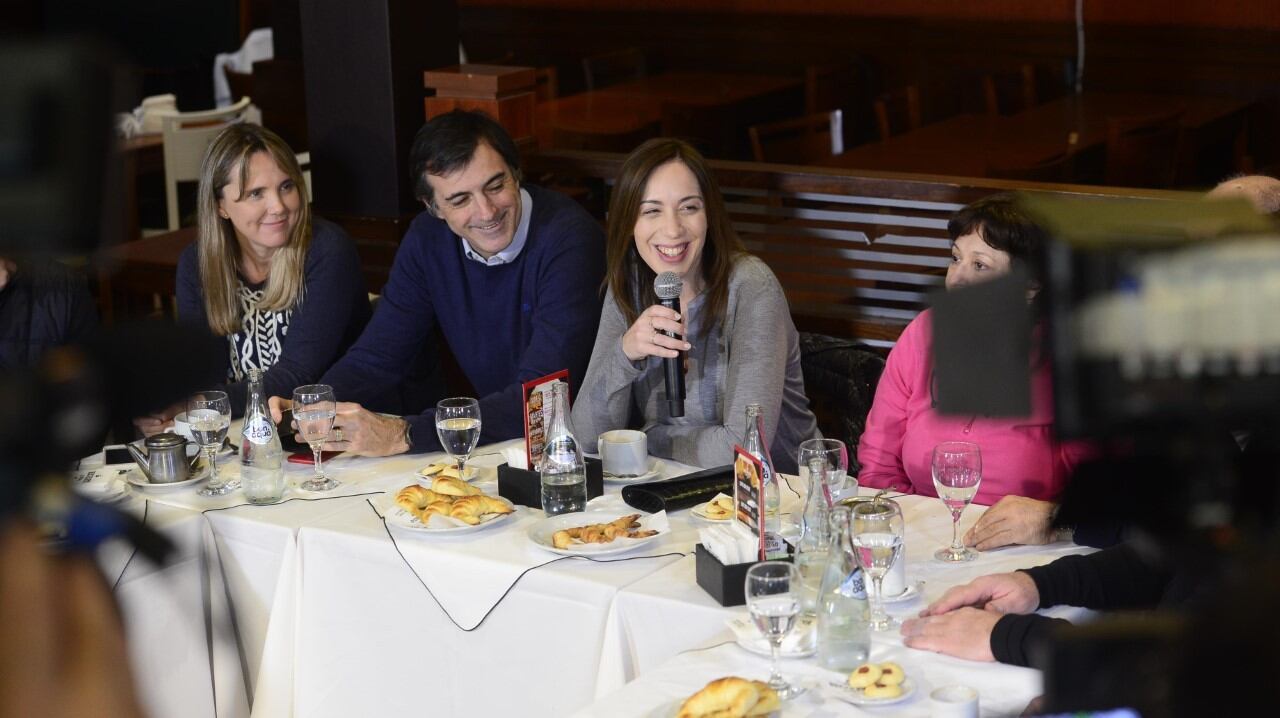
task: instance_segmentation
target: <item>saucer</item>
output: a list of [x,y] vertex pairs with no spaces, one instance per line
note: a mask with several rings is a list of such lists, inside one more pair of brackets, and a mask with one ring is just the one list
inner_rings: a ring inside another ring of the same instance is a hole
[[138,471],[131,471],[124,477],[130,484],[138,488],[146,490],[157,490],[161,491],[189,486],[204,480],[208,478],[206,470],[198,473],[193,477],[183,481],[170,483],[153,483],[149,481]]
[[633,476],[616,476],[607,472],[603,473],[603,480],[608,483],[622,484],[639,483],[650,481],[659,478],[665,464],[661,460],[651,457],[649,459],[648,469],[645,473]]
[[919,581],[909,582],[905,590],[896,595],[890,596],[885,596],[881,599],[882,603],[889,604],[909,601],[918,597],[922,594],[924,581]]

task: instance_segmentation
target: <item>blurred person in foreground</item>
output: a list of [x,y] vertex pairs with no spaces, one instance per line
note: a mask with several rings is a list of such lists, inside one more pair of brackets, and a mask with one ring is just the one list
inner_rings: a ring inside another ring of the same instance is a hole
[[[482,112],[455,111],[434,117],[419,130],[411,149],[411,168],[416,194],[427,210],[414,219],[400,245],[375,314],[360,339],[320,380],[332,386],[339,401],[337,418],[324,450],[371,456],[440,451],[433,407],[405,417],[376,414],[412,369],[421,350],[437,351],[431,336],[437,328],[478,396],[482,417],[481,444],[523,436],[523,383],[567,368],[574,395],[584,373],[600,311],[598,288],[603,272],[604,241],[598,222],[568,196],[522,182],[516,144],[498,123]],[[269,400],[276,416],[292,402],[277,396]]]
[[[932,449],[943,441],[966,441],[978,444],[982,450],[983,479],[973,503],[991,506],[965,535],[964,544],[985,550],[1013,544],[1043,544],[1072,538],[1071,532],[1051,529],[1057,499],[1083,453],[1083,447],[1060,444],[1053,436],[1052,376],[1045,357],[1032,356],[1032,414],[1023,418],[941,416],[934,408],[934,374],[931,356],[932,311],[924,311],[906,327],[889,355],[858,447],[859,485],[936,496],[931,470]],[[1000,194],[981,199],[957,211],[947,225],[952,241],[952,260],[946,272],[945,287],[950,290],[993,279],[1008,273],[1016,262],[1027,265],[1034,273],[1047,240],[1044,230],[1029,218],[1012,195]],[[1040,286],[1032,281],[1027,290],[1028,303],[1035,299]]]
[[1240,175],[1224,180],[1207,193],[1206,198],[1211,199],[1242,198],[1248,201],[1259,214],[1280,218],[1280,180],[1266,175]]
[[34,367],[47,350],[82,340],[99,327],[95,306],[84,279],[57,262],[46,259],[0,256],[0,372]]
[[[589,369],[573,411],[574,428],[587,451],[595,451],[599,433],[634,426],[647,432],[649,452],[695,466],[716,466],[732,461],[734,445],[744,442],[745,408],[750,403],[762,404],[771,457],[778,470],[795,473],[799,443],[820,436],[804,391],[798,338],[781,285],[763,261],[747,253],[730,222],[721,194],[701,154],[680,140],[660,138],[644,142],[625,160],[612,196],[608,228],[608,281],[604,306]],[[686,353],[684,417],[672,417],[667,410],[663,360],[680,356]],[[653,289],[656,275],[672,271],[682,279],[679,313],[658,303]]]
[[0,642],[0,716],[24,716],[46,718],[79,718],[86,715],[107,718],[141,718],[143,714],[136,697],[120,616],[109,588],[90,556],[78,554],[59,556],[50,554],[37,530],[25,520],[8,520],[0,524],[0,625],[4,626],[5,641]]
[[[204,327],[227,342],[225,385],[235,416],[246,407],[249,369],[264,369],[263,383],[266,394],[291,394],[295,387],[315,382],[361,333],[371,311],[355,243],[342,228],[311,213],[302,171],[289,145],[268,129],[247,123],[232,125],[213,138],[202,161],[198,192],[198,239],[180,255],[176,279],[179,322]],[[135,419],[135,425],[147,436],[162,430],[183,407],[179,403],[156,415]]]

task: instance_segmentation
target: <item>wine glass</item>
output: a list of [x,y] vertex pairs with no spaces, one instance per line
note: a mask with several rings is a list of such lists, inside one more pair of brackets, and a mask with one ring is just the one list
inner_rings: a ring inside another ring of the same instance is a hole
[[238,481],[221,483],[216,464],[216,452],[224,443],[231,419],[231,410],[228,395],[223,391],[205,391],[193,395],[189,398],[186,405],[188,421],[193,439],[205,455],[210,467],[210,477],[206,486],[197,493],[202,496],[210,497],[226,495],[240,486]]
[[932,474],[936,491],[951,513],[953,522],[953,538],[950,546],[939,550],[934,554],[937,559],[949,562],[963,562],[972,560],[978,556],[977,552],[963,546],[959,541],[958,525],[962,512],[974,497],[981,481],[982,466],[980,449],[977,444],[969,442],[942,442],[934,448],[932,459]]
[[785,637],[792,629],[800,612],[800,579],[797,571],[793,565],[784,561],[767,561],[751,566],[747,573],[745,584],[746,603],[752,619],[757,628],[769,641],[772,655],[771,672],[768,684],[784,700],[804,692],[804,688],[790,685],[783,677],[778,666],[780,647]]
[[801,478],[806,480],[808,491],[802,516],[802,536],[816,527],[826,527],[827,514],[845,485],[848,466],[848,452],[844,443],[837,439],[809,439],[800,444],[798,463]]
[[884,631],[894,627],[897,622],[886,614],[883,607],[882,580],[894,563],[899,560],[903,549],[904,521],[900,508],[895,502],[887,500],[873,500],[854,504],[851,513],[851,534],[856,560],[866,576],[871,576],[873,587],[869,627],[875,631]]
[[332,387],[328,385],[316,384],[297,387],[293,394],[293,416],[298,428],[299,433],[313,451],[314,476],[300,484],[300,488],[309,491],[329,491],[339,486],[340,482],[330,477],[326,477],[322,464],[322,448],[328,437],[336,417],[336,401]]
[[460,480],[465,480],[465,462],[478,443],[481,431],[481,417],[478,400],[467,397],[457,397],[438,401],[436,409],[436,429],[442,446],[447,453],[456,460]]

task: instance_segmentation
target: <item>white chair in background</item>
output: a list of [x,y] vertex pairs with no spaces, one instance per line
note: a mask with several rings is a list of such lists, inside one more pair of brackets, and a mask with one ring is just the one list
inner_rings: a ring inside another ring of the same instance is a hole
[[311,160],[309,151],[295,154],[297,161],[302,171],[306,187],[306,197],[309,204],[313,200],[311,169]]
[[198,181],[203,155],[214,136],[228,125],[246,120],[246,116],[251,107],[250,98],[244,97],[229,107],[206,111],[181,113],[163,116],[163,147],[168,230],[172,231],[179,228],[180,224],[177,190],[177,183],[183,181]]

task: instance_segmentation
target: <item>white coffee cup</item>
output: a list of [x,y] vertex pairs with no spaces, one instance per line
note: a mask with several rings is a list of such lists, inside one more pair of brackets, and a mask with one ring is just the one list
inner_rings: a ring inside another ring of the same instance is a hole
[[187,439],[189,441],[194,441],[190,424],[187,419],[187,415],[185,411],[174,416],[172,432]]
[[967,686],[959,685],[948,685],[933,690],[930,694],[930,715],[934,718],[977,718],[979,714],[979,696],[976,690]]
[[895,597],[903,593],[907,588],[905,572],[905,551],[903,551],[882,579],[881,584],[882,590],[884,597],[889,598]]
[[647,435],[643,432],[632,430],[612,430],[599,435],[598,448],[602,459],[604,473],[619,477],[630,477],[642,475],[648,471]]

